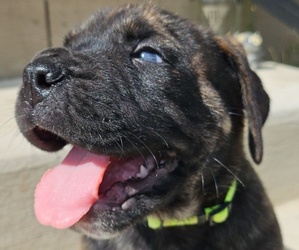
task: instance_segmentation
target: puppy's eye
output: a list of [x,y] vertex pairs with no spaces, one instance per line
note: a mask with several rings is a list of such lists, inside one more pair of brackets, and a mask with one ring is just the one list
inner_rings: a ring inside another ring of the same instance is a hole
[[159,52],[148,50],[143,50],[137,53],[136,53],[134,57],[138,59],[146,62],[155,63],[162,63],[163,61],[162,57],[157,53]]
[[154,52],[144,51],[140,53],[140,59],[147,62],[156,63],[162,63],[163,61],[161,57],[156,53]]

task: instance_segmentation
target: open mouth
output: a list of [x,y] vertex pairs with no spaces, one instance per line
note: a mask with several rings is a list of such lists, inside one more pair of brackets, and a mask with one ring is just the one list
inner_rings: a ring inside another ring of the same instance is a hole
[[[119,157],[95,154],[81,148],[74,146],[63,162],[59,165],[45,173],[41,180],[37,186],[35,194],[35,211],[37,219],[43,224],[52,226],[58,228],[65,228],[73,226],[78,221],[93,207],[98,211],[117,210],[127,210],[134,206],[136,197],[142,194],[146,194],[151,195],[154,186],[159,185],[167,175],[177,167],[178,161],[175,155],[169,151],[151,153],[147,155],[140,154],[136,156]],[[36,133],[40,140],[46,140],[47,143],[51,143],[51,138],[57,140],[57,136],[50,132],[42,131],[42,137],[40,137],[40,133]]]
[[166,174],[173,171],[177,166],[177,160],[169,155],[168,154],[159,152],[157,156],[153,155],[146,156],[148,157],[141,156],[129,159],[113,159],[104,174],[102,183],[99,188],[99,199],[96,204],[98,209],[100,207],[103,209],[122,209],[124,210],[129,209],[134,202],[134,196],[151,191],[152,191],[153,186],[160,182]]

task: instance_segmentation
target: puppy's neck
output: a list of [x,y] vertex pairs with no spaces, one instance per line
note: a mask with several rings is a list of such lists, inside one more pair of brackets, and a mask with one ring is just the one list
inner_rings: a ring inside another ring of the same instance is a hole
[[182,220],[173,219],[163,220],[157,217],[153,216],[148,216],[147,221],[148,227],[155,230],[166,227],[188,226],[189,225],[198,225],[208,223],[211,225],[222,223],[226,221],[229,215],[231,205],[237,189],[237,181],[238,180],[234,179],[228,190],[224,200],[222,203],[209,207],[205,207],[200,215],[196,215],[186,219]]

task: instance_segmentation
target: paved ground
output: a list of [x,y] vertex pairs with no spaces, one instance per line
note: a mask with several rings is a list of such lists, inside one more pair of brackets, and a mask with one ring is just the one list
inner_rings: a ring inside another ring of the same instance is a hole
[[294,199],[282,204],[275,207],[276,213],[280,224],[284,239],[285,244],[287,249],[294,250],[298,250],[299,248],[299,199]]

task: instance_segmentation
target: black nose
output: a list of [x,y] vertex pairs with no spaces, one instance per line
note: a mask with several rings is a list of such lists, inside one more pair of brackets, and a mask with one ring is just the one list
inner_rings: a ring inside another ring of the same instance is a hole
[[50,88],[51,86],[56,84],[60,82],[61,81],[63,77],[63,73],[61,67],[50,62],[45,62],[47,63],[40,63],[36,65],[26,67],[25,72],[25,74],[30,74],[32,78],[32,83],[36,85],[37,90],[41,90]]
[[34,105],[40,102],[49,95],[53,86],[58,84],[62,82],[65,76],[63,68],[59,62],[52,57],[47,56],[43,56],[37,59],[36,59],[31,63],[25,67],[23,74],[24,91],[27,97],[32,103]]
[[64,75],[62,67],[58,64],[54,62],[52,62],[50,58],[42,58],[37,60],[25,67],[23,75],[24,81],[24,83],[29,82],[29,84],[33,84],[36,90],[39,91],[50,88],[52,86],[58,83],[62,80]]

